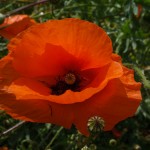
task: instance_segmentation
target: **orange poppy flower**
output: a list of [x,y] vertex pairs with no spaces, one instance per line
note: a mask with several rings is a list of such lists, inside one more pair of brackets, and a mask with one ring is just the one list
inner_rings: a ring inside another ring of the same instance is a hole
[[121,60],[119,56],[115,54],[112,54],[112,42],[103,29],[92,23],[77,19],[64,19],[62,20],[52,20],[45,23],[34,25],[11,40],[8,46],[10,53],[0,61],[0,74],[1,78],[0,91],[0,105],[5,111],[13,117],[18,119],[35,122],[49,122],[69,128],[74,124],[80,132],[85,135],[89,135],[87,124],[90,117],[97,116],[103,118],[105,122],[104,130],[111,130],[116,123],[130,116],[133,116],[141,100],[141,95],[140,90],[141,84],[134,81],[133,71],[125,67],[121,64]]
[[10,39],[14,37],[19,33],[23,31],[32,25],[36,23],[36,22],[27,15],[13,15],[15,16],[11,16],[7,18],[6,17],[3,24],[0,24],[0,36],[2,36],[6,38],[6,39]]

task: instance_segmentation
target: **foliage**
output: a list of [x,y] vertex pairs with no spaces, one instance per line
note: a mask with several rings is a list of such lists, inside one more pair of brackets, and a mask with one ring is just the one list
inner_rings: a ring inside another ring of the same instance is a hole
[[[114,52],[122,56],[122,59],[125,65],[135,70],[135,78],[143,83],[142,92],[143,96],[143,100],[134,117],[125,120],[116,125],[115,131],[101,132],[88,138],[77,132],[74,127],[70,130],[60,128],[60,127],[49,124],[25,123],[19,128],[6,135],[0,136],[0,147],[5,146],[11,149],[20,150],[42,150],[46,149],[59,150],[57,149],[72,150],[80,149],[85,150],[107,150],[112,149],[117,150],[137,150],[139,149],[148,150],[150,146],[150,129],[149,131],[150,122],[150,52],[150,4],[149,0],[74,0],[48,0],[50,1],[22,10],[16,13],[23,13],[28,14],[39,22],[43,22],[49,19],[58,19],[72,17],[88,20],[97,24],[106,30],[112,40]],[[37,0],[0,0],[0,13],[9,15],[16,9],[36,1]],[[18,121],[14,120],[3,112],[1,110],[0,115],[0,133],[15,125]],[[0,59],[7,54],[7,46],[8,41],[0,37]],[[141,7],[143,11],[139,11]]]

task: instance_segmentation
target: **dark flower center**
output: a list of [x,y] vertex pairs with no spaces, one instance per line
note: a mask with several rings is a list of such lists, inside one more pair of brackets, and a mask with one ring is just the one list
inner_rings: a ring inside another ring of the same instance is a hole
[[64,78],[65,83],[69,85],[73,85],[76,81],[76,76],[72,73],[67,73]]
[[56,84],[51,87],[52,93],[50,94],[55,95],[60,95],[64,93],[65,91],[71,89],[69,90],[76,91],[80,91],[80,85],[81,79],[79,74],[72,72],[68,72],[68,73],[64,75],[59,77],[57,80]]

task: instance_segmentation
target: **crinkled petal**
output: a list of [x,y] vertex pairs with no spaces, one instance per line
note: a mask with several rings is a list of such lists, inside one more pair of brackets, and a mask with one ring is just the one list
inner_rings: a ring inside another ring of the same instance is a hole
[[[98,26],[88,22],[77,19],[64,19],[62,20],[52,20],[45,23],[36,25],[32,27],[25,32],[15,38],[11,40],[10,44],[8,45],[8,49],[15,52],[14,53],[15,59],[17,59],[16,56],[17,55],[22,58],[21,55],[23,55],[24,64],[28,65],[28,60],[29,62],[31,58],[36,57],[36,55],[41,55],[45,53],[45,47],[47,43],[58,46],[62,47],[66,52],[74,56],[79,61],[81,61],[82,65],[82,70],[99,67],[103,66],[111,62],[112,45],[110,39],[104,31],[99,27]],[[62,56],[62,61],[67,58]],[[21,67],[22,64],[21,59],[19,62]],[[53,57],[49,56],[49,58],[54,59]],[[54,49],[49,49],[50,51],[53,50],[54,52]],[[40,70],[41,66],[39,65]],[[61,53],[59,54],[57,55],[61,55]]]
[[123,66],[123,69],[124,73],[122,77],[120,77],[121,82],[123,83],[127,92],[128,97],[135,99],[139,99],[139,97],[142,99],[140,88],[141,88],[141,84],[140,82],[136,82],[134,78],[134,71],[131,69],[129,69]]
[[114,53],[113,52],[111,57],[112,59],[113,60],[117,62],[120,62],[120,64],[122,60],[120,56]]
[[[74,56],[70,54],[66,51],[60,46],[54,45],[47,43],[44,48],[45,50],[45,52],[41,54],[38,54],[37,50],[36,52],[32,49],[38,50],[36,48],[36,42],[35,44],[30,46],[31,43],[29,42],[23,42],[21,46],[20,44],[16,49],[16,52],[12,52],[12,54],[11,54],[14,59],[13,60],[13,64],[14,68],[24,76],[29,77],[51,76],[54,76],[54,78],[58,77],[69,69],[71,68],[75,70],[78,70],[78,68],[81,68],[78,61],[77,60]],[[27,48],[30,49],[29,53],[25,47],[29,47]],[[41,46],[40,48],[43,50],[43,49]]]
[[138,100],[140,96],[142,100],[141,91],[140,93],[141,84],[140,82],[136,82],[134,78],[134,70],[130,69],[126,68],[128,67],[123,66],[121,59],[121,57],[120,56],[116,54],[112,54],[112,58],[113,60],[118,62],[122,65],[123,71],[123,73],[124,71],[123,76],[120,77],[121,82],[124,84],[126,90],[129,97],[135,99],[137,98]]

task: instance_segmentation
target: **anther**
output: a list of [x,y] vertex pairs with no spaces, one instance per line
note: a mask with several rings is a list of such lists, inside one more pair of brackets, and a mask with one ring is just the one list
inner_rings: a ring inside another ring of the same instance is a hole
[[76,81],[76,76],[72,73],[67,73],[64,78],[65,83],[69,85],[73,85]]

